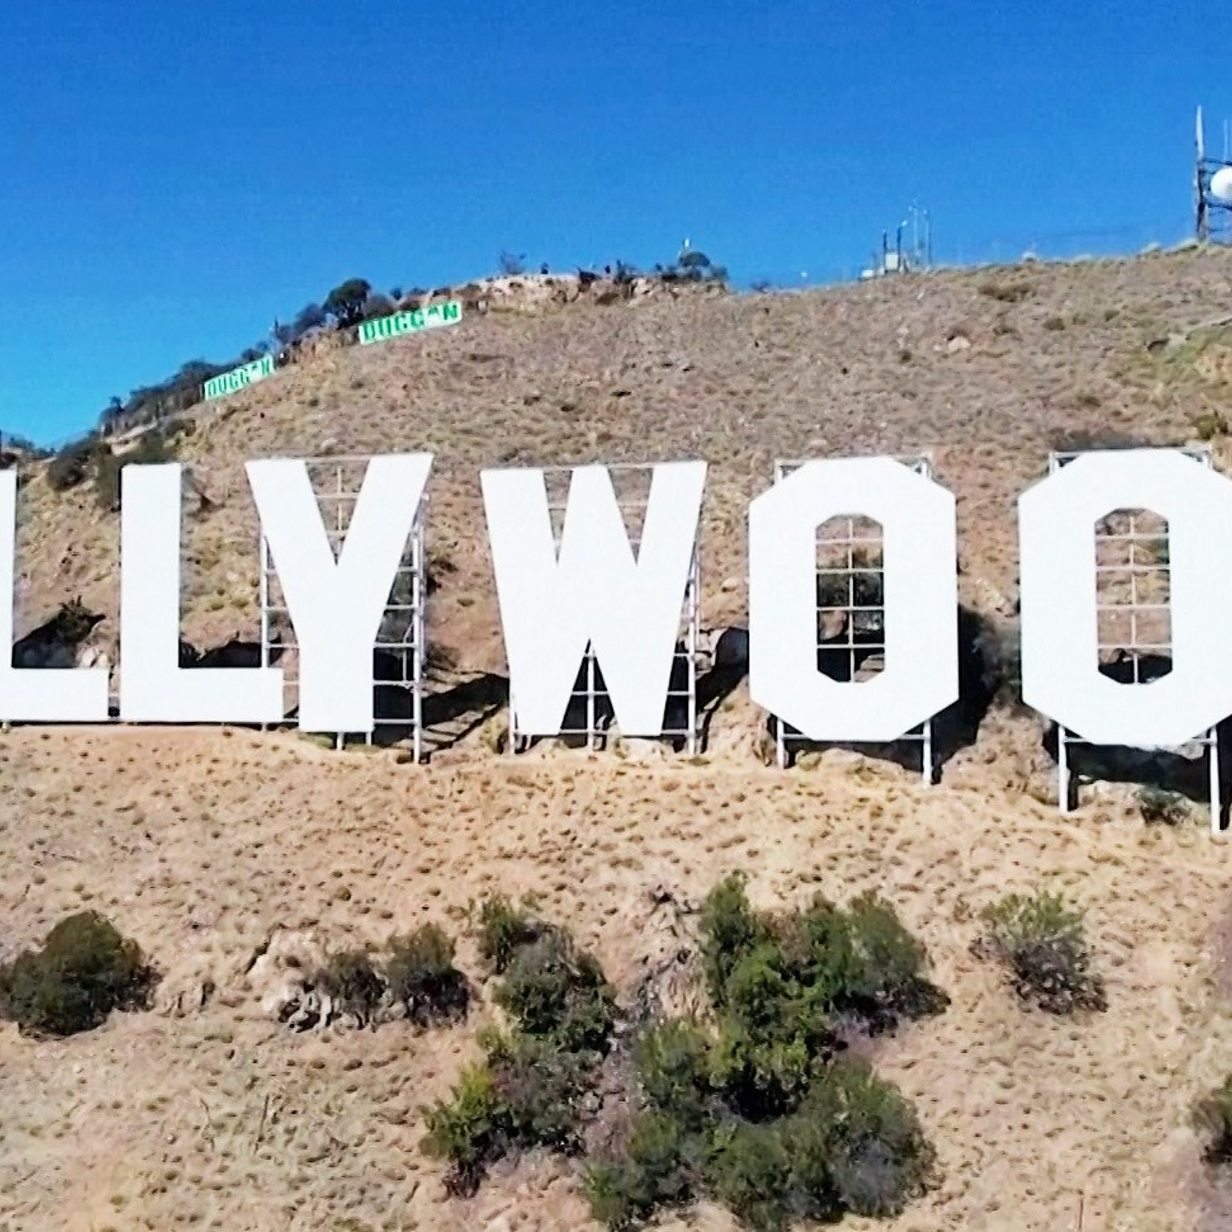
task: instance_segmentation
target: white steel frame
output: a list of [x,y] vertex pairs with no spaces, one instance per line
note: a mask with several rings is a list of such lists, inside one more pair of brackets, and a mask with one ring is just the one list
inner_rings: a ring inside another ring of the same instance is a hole
[[[1169,572],[1170,565],[1161,563],[1138,564],[1135,547],[1139,542],[1159,540],[1159,533],[1138,533],[1134,515],[1130,511],[1128,533],[1101,532],[1097,524],[1096,538],[1103,543],[1125,543],[1129,549],[1128,564],[1096,565],[1097,572],[1128,573],[1131,590],[1129,603],[1101,603],[1097,594],[1097,612],[1109,611],[1128,616],[1130,631],[1129,643],[1119,640],[1111,644],[1098,641],[1097,650],[1116,649],[1128,651],[1133,665],[1133,683],[1138,685],[1140,652],[1172,652],[1172,643],[1138,643],[1138,618],[1140,614],[1160,612],[1165,605],[1139,601],[1138,579],[1141,574]],[[1207,749],[1208,757],[1211,832],[1220,836],[1221,772],[1217,730],[1212,728],[1191,742]],[[1064,814],[1071,812],[1074,786],[1069,766],[1068,747],[1074,745],[1093,746],[1058,723],[1057,765],[1059,809]],[[1053,451],[1049,457],[1049,474],[1055,473],[1062,466],[1089,451]],[[1206,467],[1212,466],[1210,447],[1191,447],[1180,451]],[[1180,754],[1181,746],[1161,751]]]
[[[684,662],[686,679],[684,689],[668,686],[664,713],[670,713],[672,698],[683,698],[686,718],[684,727],[665,727],[655,738],[684,739],[687,753],[694,756],[699,750],[700,736],[697,687],[700,636],[699,531],[689,566],[682,603],[685,648],[673,653],[673,676],[677,663]],[[599,717],[600,699],[608,696],[597,679],[597,658],[589,642],[579,667],[584,678],[581,686],[570,693],[570,711],[576,698],[585,698],[585,721],[582,727],[562,727],[556,738],[582,738],[590,751],[602,748],[611,730]],[[543,470],[555,548],[559,552],[573,467],[548,467]],[[644,517],[648,496],[631,497],[621,492],[621,477],[639,476],[652,481],[654,464],[626,463],[605,465],[611,476],[619,508],[628,527],[628,514],[635,512]],[[516,754],[529,748],[535,737],[518,729],[516,699],[510,684],[510,751]],[[640,548],[641,530],[628,537],[635,556]]]
[[[372,689],[405,689],[410,695],[410,718],[374,716],[376,727],[410,727],[414,760],[419,763],[423,753],[422,728],[423,681],[426,650],[424,627],[426,602],[425,527],[428,498],[425,493],[417,510],[382,618],[382,630],[392,614],[403,631],[399,640],[385,640],[380,632],[371,649],[399,656],[401,679],[383,680],[373,670]],[[335,557],[341,549],[370,456],[303,457],[322,513],[322,518]],[[298,654],[298,646],[265,535],[260,534],[261,666],[269,666],[274,648]],[[294,674],[284,667],[284,715],[298,705],[298,666]],[[280,615],[287,631],[285,640],[274,639],[274,617]],[[397,592],[404,579],[409,579],[409,602],[402,601]],[[348,733],[335,732],[334,748],[343,749]],[[366,744],[372,745],[374,732],[363,733]]]
[[[880,611],[884,622],[884,561],[876,568],[855,566],[854,553],[856,547],[870,545],[883,546],[883,537],[862,537],[855,534],[855,522],[864,515],[854,513],[846,516],[847,534],[825,539],[826,547],[846,547],[847,564],[844,568],[817,567],[817,574],[846,576],[848,580],[848,604],[817,606],[816,615],[819,621],[822,611],[840,610],[848,613],[846,644],[836,647],[847,651],[851,668],[851,680],[855,680],[855,653],[857,649],[879,649],[885,654],[885,644],[856,643],[854,614],[858,612]],[[841,742],[812,742],[777,716],[773,716],[777,766],[787,768],[793,750]],[[922,776],[926,786],[936,782],[933,748],[933,718],[895,740],[921,744]],[[881,574],[883,583],[880,606],[860,607],[854,603],[854,579],[857,574]],[[915,454],[895,459],[926,478],[932,478],[932,459],[930,453]],[[774,482],[780,482],[793,471],[806,464],[806,460],[776,460]],[[817,650],[824,649],[819,640]]]

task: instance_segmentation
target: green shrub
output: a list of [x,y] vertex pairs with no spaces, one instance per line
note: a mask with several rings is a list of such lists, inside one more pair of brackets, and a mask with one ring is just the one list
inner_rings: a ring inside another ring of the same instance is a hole
[[513,1144],[526,1148],[542,1146],[572,1154],[579,1146],[577,1131],[581,1100],[589,1088],[593,1068],[579,1055],[562,1051],[548,1041],[518,1033],[511,1035],[492,1034],[487,1037],[488,1063],[496,1092],[505,1106],[510,1138]]
[[1151,786],[1143,786],[1136,794],[1137,803],[1143,820],[1148,824],[1162,824],[1177,826],[1184,824],[1189,820],[1190,812],[1187,800],[1183,795]]
[[726,982],[739,959],[766,937],[766,930],[749,905],[744,888],[744,877],[734,872],[712,889],[702,905],[700,922],[704,968],[711,998],[720,1007],[726,1004]]
[[520,908],[515,908],[502,896],[492,896],[481,904],[478,937],[480,955],[498,975],[503,973],[518,948],[536,940],[544,930],[543,923]]
[[[631,1043],[633,1085],[624,1092],[633,1113],[601,1157],[587,1161],[585,1183],[593,1216],[613,1230],[633,1229],[662,1211],[705,1195],[723,1203],[749,1229],[778,1230],[797,1217],[830,1222],[848,1210],[870,1215],[896,1213],[931,1181],[933,1156],[907,1101],[863,1064],[837,1064],[836,1020],[917,1013],[927,954],[888,906],[872,896],[859,897],[845,913],[819,896],[806,910],[774,917],[751,910],[739,875],[718,884],[702,906],[702,949],[717,1011],[713,1029],[685,1020],[652,1022]],[[451,1161],[450,1186],[457,1192],[472,1192],[487,1165],[512,1148],[539,1147],[575,1153],[595,1104],[593,1090],[613,1026],[612,993],[594,959],[577,952],[568,933],[494,900],[488,908],[487,961],[504,969],[494,997],[511,1018],[513,1030],[481,1035],[487,1063],[467,1072],[451,1100],[427,1111],[429,1150]]]
[[856,1011],[872,1031],[893,1026],[899,1017],[915,1018],[939,1012],[948,1004],[948,998],[924,977],[927,958],[926,948],[902,925],[892,907],[873,894],[863,894],[848,906],[851,941],[857,960],[857,969],[838,998],[838,1008]]
[[635,1227],[660,1210],[680,1206],[692,1200],[696,1179],[702,1166],[704,1151],[701,1140],[689,1135],[674,1118],[661,1113],[652,1112],[639,1115],[633,1126],[625,1156],[622,1160],[593,1164],[586,1171],[586,1186],[593,1216],[613,1230]]
[[53,927],[40,950],[23,952],[12,963],[0,969],[0,1013],[28,1032],[64,1036],[100,1025],[112,1010],[143,1007],[154,977],[135,942],[123,938],[109,922],[96,912],[86,911],[62,919]]
[[507,1150],[510,1137],[508,1110],[496,1089],[492,1074],[485,1064],[465,1069],[450,1101],[439,1101],[423,1112],[428,1131],[421,1145],[430,1157],[447,1160],[452,1166],[445,1185],[450,1193],[468,1196],[476,1191],[487,1166]]
[[698,1128],[704,1120],[711,1102],[710,1059],[711,1041],[707,1034],[693,1023],[677,1020],[653,1024],[639,1036],[633,1046],[633,1062],[642,1096],[649,1106],[669,1116],[679,1124],[691,1128]]
[[[756,1031],[788,1020],[815,1020],[823,1016],[854,1020],[874,1032],[892,1027],[900,1016],[913,1018],[941,1011],[949,999],[923,976],[927,961],[926,949],[903,926],[892,909],[874,895],[859,896],[844,913],[819,894],[806,909],[773,919],[759,919],[750,909],[740,879],[728,877],[707,899],[702,910],[703,953],[712,997],[718,1007],[729,1010]],[[813,1031],[814,1041],[823,1042],[819,1032]]]
[[1107,1008],[1102,979],[1091,971],[1091,956],[1085,941],[1082,913],[1069,909],[1059,895],[1042,891],[1034,896],[1010,895],[983,912],[990,930],[975,946],[980,956],[991,957],[1005,964],[1018,997],[1050,1013],[1063,1014],[1079,1010],[1102,1010]]
[[1195,1108],[1193,1118],[1195,1126],[1205,1139],[1203,1157],[1206,1162],[1214,1164],[1225,1164],[1232,1161],[1232,1076],[1228,1076],[1222,1085],[1200,1101]]
[[[473,1193],[487,1165],[513,1148],[545,1147],[572,1153],[580,1148],[579,1122],[583,1103],[593,1090],[599,1054],[606,1051],[614,1020],[613,993],[592,956],[577,952],[568,933],[511,907],[504,899],[490,899],[481,912],[481,946],[488,963],[504,972],[493,997],[513,1020],[513,1031],[485,1031],[479,1039],[487,1054],[485,1063],[468,1071],[450,1099],[424,1111],[429,1133],[424,1143],[431,1153],[451,1161],[449,1185],[453,1192]],[[438,931],[417,948],[431,952],[432,963],[417,963],[438,972],[451,965],[452,948]]]
[[1053,315],[1045,319],[1043,323],[1043,328],[1048,331],[1053,332],[1065,331],[1066,325],[1065,320],[1059,316]]
[[731,1112],[750,1121],[759,1122],[783,1116],[795,1108],[808,1088],[815,1074],[829,1059],[832,1038],[823,1022],[819,1025],[792,1015],[770,1030],[754,1030],[735,1015],[722,1019],[712,1055],[711,1080]]
[[1224,415],[1217,411],[1207,411],[1193,417],[1191,421],[1196,434],[1200,440],[1208,441],[1218,437],[1224,437],[1228,435],[1230,430],[1228,422]]
[[331,956],[317,974],[315,982],[324,993],[332,998],[335,1006],[340,1012],[352,1014],[362,1022],[367,1021],[381,1001],[385,986],[367,953],[361,950],[349,950]]
[[46,469],[46,480],[54,492],[64,492],[81,484],[88,476],[95,449],[93,440],[77,441],[66,446],[53,456]]
[[577,952],[567,931],[553,928],[545,930],[537,939],[516,949],[505,970],[505,976],[493,995],[496,1003],[513,1017],[522,1032],[545,1039],[566,1052],[592,1051],[605,1052],[614,1020],[613,996],[596,961],[589,954]]
[[390,944],[390,956],[385,965],[385,977],[395,1001],[404,1005],[409,1019],[420,1026],[455,1021],[465,1017],[469,1003],[469,987],[465,977],[453,964],[454,944],[436,924],[425,924],[411,934],[393,939]]
[[783,1132],[784,1140],[790,1143],[797,1208],[810,1218],[822,1218],[835,1202],[855,1214],[878,1217],[899,1214],[910,1200],[922,1194],[931,1182],[936,1160],[910,1105],[896,1088],[880,1079],[863,1062],[837,1062],[813,1088]]
[[744,1225],[760,1232],[772,1232],[785,1226],[791,1214],[790,1167],[789,1153],[778,1126],[719,1125],[714,1135],[706,1172],[707,1185],[714,1197],[728,1207]]

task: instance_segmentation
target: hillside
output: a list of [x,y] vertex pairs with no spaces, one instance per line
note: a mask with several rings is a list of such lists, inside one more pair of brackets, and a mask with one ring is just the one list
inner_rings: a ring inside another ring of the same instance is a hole
[[[990,1232],[1211,1232],[1227,1225],[1232,1197],[1202,1169],[1188,1112],[1232,1067],[1232,898],[1200,810],[1179,827],[1145,826],[1127,784],[1090,787],[1075,814],[1058,815],[1039,721],[998,702],[929,789],[894,761],[832,751],[788,773],[760,764],[761,717],[740,687],[719,709],[700,759],[643,748],[596,754],[542,747],[520,760],[493,753],[491,699],[434,739],[430,764],[412,767],[395,752],[329,752],[291,732],[17,728],[0,736],[0,962],[38,941],[62,914],[92,905],[141,943],[164,971],[155,1013],[114,1015],[101,1029],[63,1041],[36,1041],[0,1024],[0,1079],[7,1109],[0,1139],[0,1227],[62,1229],[593,1229],[569,1163],[534,1155],[499,1169],[474,1199],[446,1200],[441,1167],[421,1154],[418,1105],[447,1092],[492,1010],[488,1001],[467,1025],[417,1035],[407,1024],[295,1034],[266,1011],[252,961],[284,929],[326,949],[379,940],[431,919],[462,935],[466,906],[487,892],[539,893],[545,912],[571,925],[624,992],[675,937],[661,903],[697,901],[724,872],[745,868],[757,904],[796,904],[819,888],[838,902],[875,887],[924,941],[951,1007],[876,1044],[879,1068],[911,1097],[938,1152],[942,1184],[891,1224],[849,1217],[841,1227]],[[1195,441],[1202,414],[1232,408],[1232,328],[1231,252],[1186,251],[1131,259],[952,271],[799,293],[665,296],[468,315],[457,328],[326,353],[200,411],[174,447],[213,508],[187,501],[183,635],[201,649],[257,634],[256,529],[241,462],[262,456],[434,451],[427,544],[437,586],[428,609],[437,691],[505,668],[478,483],[482,465],[706,459],[710,464],[702,529],[702,624],[709,629],[745,623],[745,510],[781,458],[932,451],[937,478],[958,495],[961,598],[998,634],[1012,639],[1016,565],[1014,501],[1058,446]],[[1108,1012],[1074,1020],[1020,1010],[992,968],[971,955],[981,909],[1003,893],[1055,884],[1082,905],[1108,992]],[[55,493],[38,465],[20,489],[18,635],[77,594],[116,631],[118,515],[101,509],[90,484]],[[709,1205],[665,1220],[677,1232],[731,1232],[730,1216]],[[474,943],[463,941],[458,962],[477,973]],[[1215,437],[1217,464],[1232,464],[1232,445]]]
[[[546,465],[701,458],[710,462],[702,543],[704,624],[739,622],[744,614],[743,522],[747,501],[769,484],[774,458],[932,451],[937,475],[958,497],[965,599],[986,607],[985,584],[1004,596],[1014,585],[1013,498],[1041,471],[1054,444],[1084,439],[1175,443],[1194,438],[1193,420],[1232,386],[1227,335],[1152,355],[1147,345],[1229,313],[1232,252],[1181,252],[1127,260],[982,269],[848,285],[818,292],[733,296],[696,295],[471,315],[458,327],[369,347],[332,350],[245,392],[199,407],[194,435],[178,438],[175,449],[219,510],[204,519],[186,519],[184,634],[193,644],[210,645],[256,625],[255,520],[241,468],[245,459],[274,455],[357,454],[409,449],[435,452],[428,540],[430,554],[455,568],[440,574],[431,632],[470,666],[498,667],[500,650],[477,478],[479,467],[504,463]],[[118,516],[101,513],[88,486],[57,495],[35,477],[24,489],[19,545],[22,580],[17,621],[20,636],[73,594],[115,622]]]

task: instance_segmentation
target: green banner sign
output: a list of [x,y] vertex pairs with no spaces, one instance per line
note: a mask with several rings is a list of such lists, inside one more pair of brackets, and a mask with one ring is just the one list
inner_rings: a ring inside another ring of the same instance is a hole
[[433,304],[425,308],[398,312],[388,316],[362,322],[359,328],[359,340],[361,344],[367,344],[406,334],[459,322],[462,316],[462,301],[452,300],[441,304]]
[[265,356],[260,359],[214,377],[204,383],[204,398],[208,400],[240,390],[273,374],[276,367],[272,356]]

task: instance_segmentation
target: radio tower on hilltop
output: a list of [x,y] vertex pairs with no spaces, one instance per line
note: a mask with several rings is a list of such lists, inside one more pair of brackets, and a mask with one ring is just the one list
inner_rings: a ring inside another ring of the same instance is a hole
[[1195,190],[1195,234],[1199,241],[1232,244],[1232,127],[1226,119],[1223,123],[1223,143],[1222,158],[1208,158],[1206,154],[1202,107],[1198,106],[1196,113],[1195,136],[1196,161],[1194,186]]

